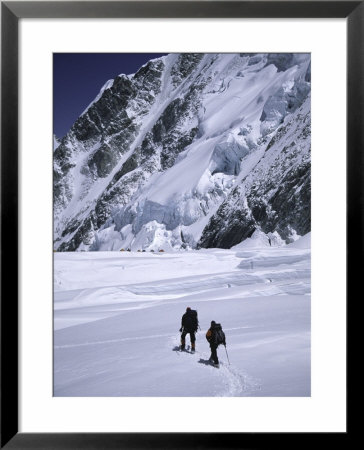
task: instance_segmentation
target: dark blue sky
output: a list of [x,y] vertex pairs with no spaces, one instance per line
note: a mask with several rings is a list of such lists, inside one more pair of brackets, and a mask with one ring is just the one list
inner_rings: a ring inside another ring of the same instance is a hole
[[129,74],[134,73],[144,64],[151,59],[162,56],[165,54],[145,53],[54,53],[53,58],[53,114],[54,132],[57,137],[63,137],[68,131],[75,121],[97,95],[106,81],[113,78],[122,73]]

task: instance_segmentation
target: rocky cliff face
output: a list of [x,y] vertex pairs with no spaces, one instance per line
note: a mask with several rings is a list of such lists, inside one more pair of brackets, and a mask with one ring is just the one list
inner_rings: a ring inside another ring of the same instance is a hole
[[306,54],[171,54],[165,57],[150,61],[132,76],[121,75],[107,82],[93,102],[80,117],[54,150],[54,197],[55,247],[58,251],[141,249],[217,247],[229,248],[259,230],[287,242],[310,230],[310,57]]
[[239,243],[251,235],[257,230],[261,230],[269,236],[276,235],[288,243],[295,239],[296,235],[304,235],[310,231],[310,199],[311,195],[310,180],[310,98],[293,114],[289,115],[265,147],[257,163],[254,167],[228,195],[203,231],[199,243],[199,247],[211,247],[228,248]]

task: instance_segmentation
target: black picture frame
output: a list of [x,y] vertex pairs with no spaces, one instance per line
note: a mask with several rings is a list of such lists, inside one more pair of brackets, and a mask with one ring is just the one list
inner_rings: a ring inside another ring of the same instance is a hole
[[1,448],[18,449],[135,449],[151,448],[156,449],[183,449],[270,448],[276,445],[286,448],[296,448],[298,444],[305,445],[313,438],[317,444],[326,443],[331,436],[343,449],[351,433],[348,408],[347,423],[347,432],[343,433],[278,433],[63,433],[18,433],[18,331],[18,249],[18,99],[18,21],[22,18],[224,18],[346,18],[347,24],[347,237],[347,305],[356,292],[363,272],[363,262],[354,255],[363,252],[362,232],[363,228],[363,154],[364,132],[364,1],[246,1],[88,1],[58,2],[37,1],[1,1],[1,237]]

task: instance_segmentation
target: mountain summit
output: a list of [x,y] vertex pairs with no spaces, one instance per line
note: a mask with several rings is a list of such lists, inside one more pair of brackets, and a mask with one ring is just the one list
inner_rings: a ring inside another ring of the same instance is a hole
[[270,245],[289,243],[310,231],[310,111],[311,67],[309,54],[171,54],[150,61],[132,75],[121,75],[105,83],[100,92],[54,149],[54,248],[59,251],[104,250],[159,250],[205,248],[229,248],[256,234],[262,234]]

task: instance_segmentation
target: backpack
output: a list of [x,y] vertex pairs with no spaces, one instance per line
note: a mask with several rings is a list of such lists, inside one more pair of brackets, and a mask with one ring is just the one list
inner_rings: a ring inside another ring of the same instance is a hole
[[197,311],[195,310],[191,310],[190,313],[192,321],[191,319],[191,321],[194,329],[197,331],[199,323],[198,324],[198,320]]
[[182,322],[186,329],[194,331],[194,332],[197,331],[199,323],[198,325],[198,322],[197,311],[195,310],[189,310],[188,313],[185,314]]
[[216,324],[213,330],[213,338],[215,345],[225,344],[225,334],[222,329],[221,324]]

